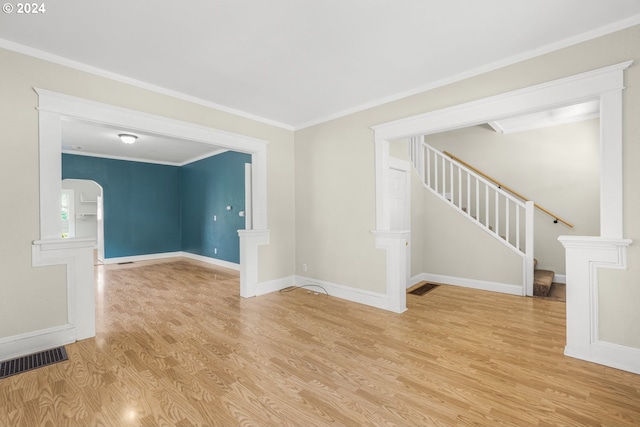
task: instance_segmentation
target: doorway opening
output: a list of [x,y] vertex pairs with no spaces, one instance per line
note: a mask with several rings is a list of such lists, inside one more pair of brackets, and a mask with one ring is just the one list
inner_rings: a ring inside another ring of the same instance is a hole
[[214,146],[251,155],[251,229],[237,231],[240,236],[240,294],[243,298],[256,296],[258,281],[258,246],[268,244],[270,235],[267,223],[267,141],[154,115],[70,96],[42,89],[34,89],[38,95],[40,183],[40,239],[33,242],[33,266],[50,265],[67,265],[67,324],[52,332],[59,336],[51,337],[53,341],[66,343],[95,336],[95,303],[93,260],[92,252],[96,241],[91,238],[61,238],[62,133],[63,123],[67,121],[80,121],[98,126],[126,129],[145,134],[151,134]]
[[[62,179],[62,195],[66,194],[67,202],[73,208],[68,211],[66,222],[63,217],[63,223],[62,238],[93,238],[96,242],[94,249],[94,265],[100,264],[104,264],[104,242],[103,187],[96,182],[91,180],[73,179]],[[63,207],[62,211],[64,212],[64,195],[63,198]],[[68,235],[64,235],[66,229]],[[67,227],[63,226],[67,223]]]

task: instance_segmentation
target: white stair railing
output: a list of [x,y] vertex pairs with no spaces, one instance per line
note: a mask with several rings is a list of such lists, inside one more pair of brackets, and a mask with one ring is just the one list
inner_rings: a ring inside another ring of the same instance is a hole
[[534,202],[520,200],[470,169],[423,142],[422,137],[415,137],[410,139],[410,157],[425,187],[448,204],[502,243],[521,256],[523,260],[523,294],[531,295],[533,291],[533,228]]

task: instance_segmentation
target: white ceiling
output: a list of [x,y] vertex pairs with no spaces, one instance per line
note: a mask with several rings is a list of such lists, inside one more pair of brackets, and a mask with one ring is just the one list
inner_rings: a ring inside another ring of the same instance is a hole
[[599,100],[593,100],[578,104],[535,113],[502,119],[488,123],[496,132],[506,134],[541,128],[586,120],[599,118],[600,108]]
[[[159,0],[116,0],[104,1],[66,0],[45,3],[46,12],[27,16],[11,13],[0,13],[0,46],[287,128],[297,129],[470,76],[640,23],[640,0],[634,0],[446,0],[193,0],[188,2]],[[89,147],[88,137],[75,136],[65,144]],[[198,157],[200,148],[181,142],[180,149]],[[186,160],[163,154],[158,161],[182,164]],[[143,150],[146,137],[128,151]],[[119,148],[114,156],[122,156],[124,148]]]
[[[216,146],[182,139],[170,138],[158,135],[125,129],[73,120],[67,120],[62,122],[62,151],[66,153],[129,160],[143,161],[155,163],[179,166],[217,154],[228,150]],[[122,133],[129,133],[134,134],[138,137],[134,144],[124,144],[117,136]]]

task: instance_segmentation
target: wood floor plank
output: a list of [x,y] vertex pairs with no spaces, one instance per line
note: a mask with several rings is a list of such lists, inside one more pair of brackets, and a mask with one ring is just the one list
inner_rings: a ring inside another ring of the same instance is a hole
[[640,426],[640,376],[565,357],[565,307],[563,302],[512,296],[442,285],[424,296],[407,295],[408,311],[399,315],[297,288],[245,300],[239,297],[239,274],[193,261],[175,260],[97,267],[97,337],[66,346],[70,360],[0,380],[0,426],[365,426]]

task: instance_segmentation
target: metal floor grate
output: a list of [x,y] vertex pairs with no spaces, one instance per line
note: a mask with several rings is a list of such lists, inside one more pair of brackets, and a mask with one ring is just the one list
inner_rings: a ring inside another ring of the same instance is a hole
[[64,347],[57,347],[59,348],[52,349],[6,361],[0,363],[0,379],[45,366],[66,360],[68,360],[68,356]]
[[422,296],[431,291],[439,286],[439,284],[431,283],[426,283],[421,286],[409,292],[411,294]]

